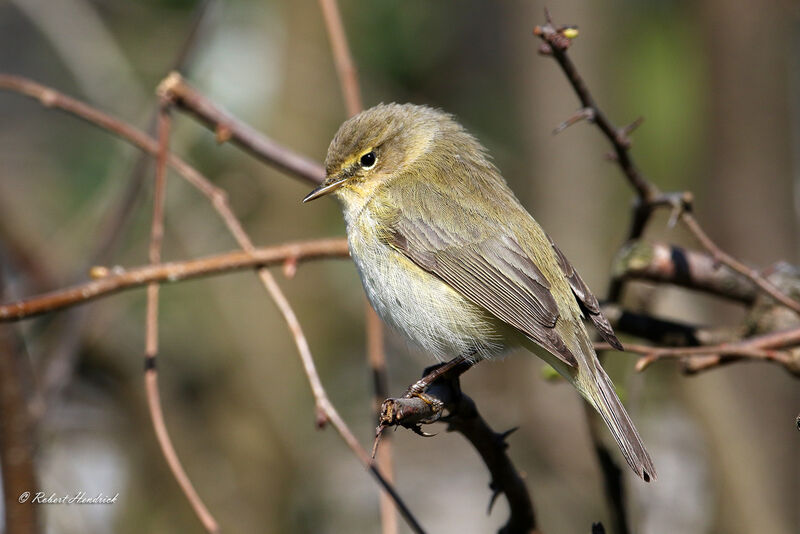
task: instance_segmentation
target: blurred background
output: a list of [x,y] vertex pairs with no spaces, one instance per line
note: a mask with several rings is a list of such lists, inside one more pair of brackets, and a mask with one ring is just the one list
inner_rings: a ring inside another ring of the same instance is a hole
[[[665,190],[691,189],[698,197],[698,218],[723,248],[757,267],[800,260],[800,5],[787,0],[751,2],[653,0],[594,2],[563,0],[550,5],[556,22],[578,24],[581,33],[569,51],[599,102],[617,125],[646,118],[634,137],[634,154],[646,175]],[[160,387],[168,428],[193,483],[226,532],[379,532],[377,487],[333,430],[316,431],[312,397],[285,325],[251,271],[161,287]],[[554,61],[539,56],[531,29],[543,21],[541,1],[340,1],[366,104],[395,101],[431,104],[453,113],[486,145],[517,195],[551,234],[600,297],[606,290],[611,262],[625,236],[632,196],[616,167],[603,159],[609,148],[597,130],[582,123],[554,137],[551,130],[579,106]],[[147,413],[142,376],[145,294],[140,289],[0,329],[23,354],[16,383],[34,404],[38,487],[28,491],[120,495],[114,506],[41,506],[46,532],[202,532],[158,450]],[[659,481],[648,486],[625,473],[635,533],[787,533],[800,531],[800,449],[793,421],[800,409],[800,384],[777,366],[741,363],[687,379],[669,362],[636,375],[631,355],[615,355],[608,363],[659,470]],[[75,119],[14,94],[0,91],[0,266],[3,302],[84,280],[91,264],[134,266],[146,263],[151,206],[152,161],[141,167],[138,151]],[[189,81],[219,104],[278,141],[321,162],[345,111],[317,1],[211,1],[180,65]],[[155,87],[181,56],[201,3],[194,0],[6,0],[0,3],[0,71],[32,77],[146,129],[152,125]],[[579,396],[567,385],[542,381],[542,362],[523,353],[472,369],[461,383],[496,430],[521,426],[509,439],[512,459],[525,474],[544,532],[588,532],[592,522],[609,518]],[[369,371],[365,362],[363,293],[354,268],[347,259],[303,264],[292,281],[278,277],[304,327],[329,395],[365,446],[371,444],[375,422]],[[345,234],[341,214],[334,200],[300,205],[309,187],[261,164],[229,145],[218,146],[210,132],[183,116],[177,117],[171,147],[228,192],[234,209],[258,245]],[[398,491],[430,533],[494,532],[508,517],[503,498],[487,516],[489,473],[466,441],[441,429],[428,440],[403,430],[394,433]],[[175,175],[169,175],[164,259],[184,259],[237,248],[206,200]],[[736,323],[744,310],[675,288],[646,293],[658,314],[704,324]],[[400,394],[431,361],[391,333],[387,338],[391,393]],[[693,245],[679,229],[668,231],[665,217],[656,219],[647,236]],[[32,394],[43,386],[49,392],[44,404]],[[134,198],[127,217],[121,199]]]

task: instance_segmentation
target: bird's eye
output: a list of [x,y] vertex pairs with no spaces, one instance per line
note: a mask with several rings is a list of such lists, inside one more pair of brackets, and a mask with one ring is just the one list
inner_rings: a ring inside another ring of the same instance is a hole
[[360,161],[362,168],[367,169],[372,168],[375,164],[377,159],[374,151],[371,151],[361,156]]

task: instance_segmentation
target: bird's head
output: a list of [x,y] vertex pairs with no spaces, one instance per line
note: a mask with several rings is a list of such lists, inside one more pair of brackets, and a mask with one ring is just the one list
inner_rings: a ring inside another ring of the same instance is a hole
[[431,150],[436,135],[450,124],[456,124],[449,115],[429,107],[407,104],[393,104],[379,105],[362,112],[343,123],[331,143],[325,160],[326,180],[304,198],[306,202],[334,192],[345,204],[365,203],[380,185],[399,175],[422,156]]

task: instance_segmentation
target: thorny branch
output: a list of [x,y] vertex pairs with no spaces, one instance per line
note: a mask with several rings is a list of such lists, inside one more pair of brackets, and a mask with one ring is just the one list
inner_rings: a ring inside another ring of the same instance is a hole
[[463,358],[457,358],[447,363],[426,369],[421,380],[411,386],[403,397],[386,399],[381,407],[380,424],[377,431],[375,446],[377,448],[382,429],[389,426],[402,426],[424,436],[428,435],[421,430],[421,425],[436,422],[447,423],[447,431],[458,431],[469,441],[480,455],[491,475],[490,488],[492,492],[489,507],[490,512],[499,494],[504,494],[509,503],[510,512],[509,519],[499,532],[503,534],[528,533],[539,533],[531,496],[523,478],[514,466],[507,453],[508,444],[506,438],[517,428],[501,433],[495,432],[480,415],[473,400],[462,392],[458,377],[472,367],[472,362]]
[[[614,157],[630,184],[637,193],[637,202],[628,239],[636,239],[641,236],[651,215],[656,208],[663,206],[672,207],[674,216],[678,217],[701,244],[714,257],[715,261],[728,267],[752,280],[760,289],[785,306],[800,314],[800,301],[789,298],[756,271],[728,254],[715,244],[702,228],[691,212],[693,196],[687,193],[665,195],[639,171],[630,154],[631,141],[628,134],[642,121],[638,120],[626,127],[618,128],[612,124],[597,104],[567,53],[571,40],[570,36],[577,34],[574,26],[555,26],[546,12],[547,24],[534,28],[534,34],[542,39],[544,45],[540,50],[543,54],[552,56],[560,66],[582,104],[581,116],[597,125],[610,142],[614,150]],[[564,128],[578,121],[567,119]]]
[[[626,281],[639,276],[654,278],[663,275],[674,283],[740,300],[753,302],[749,294],[745,295],[730,288],[721,287],[718,278],[729,278],[727,273],[713,273],[721,265],[748,279],[765,295],[796,313],[800,313],[800,302],[789,297],[760,273],[722,251],[707,235],[691,212],[693,197],[689,192],[664,194],[639,171],[630,154],[630,132],[641,123],[641,119],[626,127],[618,128],[611,123],[596,103],[583,79],[567,54],[567,50],[577,33],[575,26],[555,26],[549,14],[545,11],[546,25],[535,27],[533,33],[543,41],[539,53],[553,57],[560,67],[581,102],[582,108],[558,127],[555,134],[582,120],[591,121],[601,130],[613,147],[613,157],[637,195],[627,241],[639,240],[655,209],[665,206],[672,209],[671,225],[680,220],[711,256],[711,270],[705,259],[695,256],[683,256],[679,259],[696,261],[680,266],[677,261],[662,262],[661,269],[636,273],[634,269],[615,270],[609,293],[609,304],[616,305],[621,298]],[[640,370],[656,359],[664,357],[684,357],[685,370],[692,372],[713,368],[725,363],[745,358],[754,358],[782,363],[789,372],[797,374],[796,358],[776,351],[762,340],[751,338],[737,343],[690,349],[648,347],[627,345],[630,350],[640,349],[646,356],[638,361]],[[610,505],[618,530],[626,534],[628,530],[620,472],[602,442],[593,431],[592,437],[598,452]],[[658,334],[681,332],[677,339],[692,342],[699,341],[697,334],[700,330],[687,325],[678,325],[648,317],[643,321],[641,317],[631,323],[638,328],[644,326],[657,327]],[[591,429],[595,413],[588,411]],[[663,272],[664,265],[673,267],[670,272]],[[687,351],[698,351],[687,360]],[[743,285],[739,279],[734,286],[741,289]],[[790,334],[786,334],[792,344],[797,344]],[[626,312],[619,310],[618,317],[624,317]],[[609,348],[602,344],[598,344],[599,349]]]

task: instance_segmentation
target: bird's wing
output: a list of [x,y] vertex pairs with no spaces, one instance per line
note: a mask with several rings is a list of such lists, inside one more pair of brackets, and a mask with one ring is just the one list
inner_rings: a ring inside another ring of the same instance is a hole
[[617,350],[624,350],[622,345],[614,333],[610,324],[601,312],[598,300],[593,294],[577,272],[567,259],[562,252],[548,236],[548,238],[556,254],[559,266],[567,279],[574,295],[578,301],[585,316],[590,319],[602,338]]
[[[474,303],[484,308],[501,320],[518,329],[571,367],[577,367],[576,360],[555,328],[560,313],[556,302],[550,292],[550,283],[536,264],[509,232],[476,230],[481,227],[485,230],[492,223],[475,214],[463,211],[451,213],[474,230],[472,236],[465,239],[463,235],[456,237],[436,220],[448,220],[437,216],[434,220],[426,220],[422,217],[395,216],[388,226],[386,241],[420,267],[435,275]],[[441,206],[447,213],[454,206]]]

